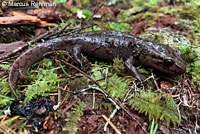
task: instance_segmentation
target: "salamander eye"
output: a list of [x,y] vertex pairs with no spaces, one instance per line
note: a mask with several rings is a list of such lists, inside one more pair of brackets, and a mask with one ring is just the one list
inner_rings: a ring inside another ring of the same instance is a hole
[[174,63],[172,59],[165,59],[164,61],[164,65],[167,66],[172,66]]

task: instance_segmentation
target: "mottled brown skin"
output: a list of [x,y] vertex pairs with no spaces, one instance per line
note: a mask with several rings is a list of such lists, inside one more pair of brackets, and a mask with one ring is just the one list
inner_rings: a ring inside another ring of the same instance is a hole
[[124,60],[124,64],[128,72],[129,72],[141,82],[145,79],[140,75],[135,66],[140,65],[150,66],[160,71],[170,75],[180,75],[186,71],[186,66],[180,55],[180,53],[174,50],[166,45],[159,44],[144,40],[133,36],[126,33],[111,31],[93,31],[91,32],[81,33],[72,35],[68,37],[62,37],[47,41],[47,42],[39,44],[36,46],[28,50],[19,57],[16,60],[13,64],[9,76],[9,83],[13,93],[16,98],[18,99],[15,88],[16,88],[16,84],[19,79],[24,79],[26,70],[33,64],[37,61],[41,60],[45,53],[53,51],[61,50],[65,50],[69,52],[76,61],[82,66],[83,64],[82,60],[81,53],[90,57],[95,57],[101,59],[108,60],[112,60],[116,57],[122,58]]

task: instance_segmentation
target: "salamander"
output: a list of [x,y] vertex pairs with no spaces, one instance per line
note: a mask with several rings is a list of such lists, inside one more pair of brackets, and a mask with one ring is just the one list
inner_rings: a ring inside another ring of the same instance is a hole
[[117,57],[122,58],[125,67],[128,72],[135,77],[141,82],[143,82],[144,78],[137,70],[136,66],[141,65],[149,66],[160,71],[170,75],[180,75],[186,71],[186,65],[181,57],[181,53],[173,49],[167,45],[160,44],[145,40],[139,38],[123,32],[109,31],[92,31],[90,32],[80,33],[72,35],[65,37],[59,37],[39,44],[34,47],[29,49],[16,59],[13,64],[10,71],[9,76],[9,84],[11,89],[14,96],[18,99],[18,97],[15,89],[17,81],[25,78],[25,74],[27,69],[33,64],[37,61],[42,59],[46,53],[59,50],[64,50],[70,53],[77,63],[83,66],[83,60],[81,54],[91,57],[106,60],[112,60]]

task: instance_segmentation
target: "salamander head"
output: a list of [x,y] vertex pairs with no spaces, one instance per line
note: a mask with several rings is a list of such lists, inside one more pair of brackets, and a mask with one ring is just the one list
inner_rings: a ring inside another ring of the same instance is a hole
[[144,66],[145,65],[150,66],[160,71],[170,75],[179,75],[185,72],[186,70],[186,66],[182,58],[181,57],[181,53],[178,51],[177,51],[166,45],[158,44],[150,42],[147,42],[143,48],[142,52],[140,55],[140,60]]

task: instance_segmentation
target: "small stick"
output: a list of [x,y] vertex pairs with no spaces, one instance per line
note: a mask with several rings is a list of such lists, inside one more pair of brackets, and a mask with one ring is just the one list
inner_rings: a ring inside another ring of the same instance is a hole
[[143,127],[139,121],[134,117],[126,106],[118,101],[113,97],[109,95],[109,93],[100,85],[93,79],[91,77],[81,70],[73,65],[63,60],[60,61],[69,66],[70,66],[75,69],[81,73],[86,77],[96,84],[101,90],[102,88],[102,92],[103,90],[105,94],[106,93],[116,104],[120,106],[120,108],[124,110],[135,122],[136,120],[136,122],[141,128],[144,132],[148,134],[148,133]]
[[68,110],[75,104],[77,103],[78,99],[75,99],[71,104],[62,110],[62,114],[66,112]]
[[51,36],[57,35],[58,36],[64,32],[66,28],[70,26],[71,24],[71,23],[67,25],[59,31],[54,33],[53,32],[50,34],[44,37],[46,38],[53,37]]
[[101,116],[109,123],[109,124],[115,131],[117,134],[121,134],[121,133],[110,120],[104,115]]
[[158,91],[159,89],[158,85],[156,81],[153,73],[151,73],[153,80],[156,86],[156,87]]

